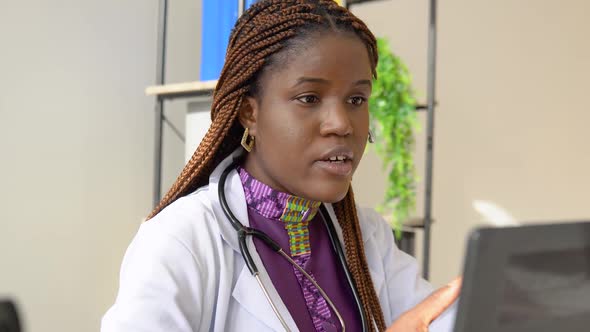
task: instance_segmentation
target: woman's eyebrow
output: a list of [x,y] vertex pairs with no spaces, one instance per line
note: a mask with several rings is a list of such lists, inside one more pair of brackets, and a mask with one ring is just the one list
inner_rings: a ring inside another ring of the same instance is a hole
[[353,85],[357,86],[358,85],[369,85],[367,86],[372,87],[372,80],[358,80],[360,81],[356,81]]
[[[313,83],[328,84],[331,82],[328,80],[320,78],[308,77],[301,77],[296,80],[296,83],[291,87],[293,88],[305,83]],[[372,81],[370,80],[359,80],[353,83],[354,86],[361,85],[367,85],[372,88]]]
[[328,84],[330,83],[329,80],[324,79],[320,78],[308,77],[301,77],[297,79],[295,84],[292,86],[293,88],[305,83],[315,83]]

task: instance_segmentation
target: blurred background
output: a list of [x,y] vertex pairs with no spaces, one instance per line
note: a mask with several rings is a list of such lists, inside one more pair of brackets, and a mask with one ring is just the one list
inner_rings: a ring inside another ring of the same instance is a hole
[[[114,301],[118,285],[118,270],[126,248],[152,205],[154,126],[154,97],[145,96],[144,89],[155,83],[158,0],[97,1],[81,0],[29,1],[0,1],[0,203],[0,297],[12,297],[19,304],[26,331],[97,331],[103,314]],[[582,0],[529,0],[517,1],[445,0],[439,4],[437,100],[435,139],[431,281],[439,286],[461,272],[466,235],[473,226],[485,224],[504,225],[529,222],[582,219],[590,217],[590,137],[587,92],[590,73],[590,2]],[[365,21],[377,36],[388,38],[393,51],[405,61],[412,74],[419,101],[425,102],[426,92],[428,1],[384,0],[355,6],[351,10]],[[199,76],[202,4],[200,0],[170,0],[166,82],[196,81]],[[361,205],[373,207],[381,202],[386,188],[380,159],[369,150],[355,177],[356,198]],[[165,125],[163,155],[163,192],[169,188],[184,165],[184,144]],[[184,128],[189,99],[167,102],[166,114],[177,128]],[[417,175],[424,174],[425,125],[416,137]],[[423,181],[418,184],[416,216],[422,212]]]

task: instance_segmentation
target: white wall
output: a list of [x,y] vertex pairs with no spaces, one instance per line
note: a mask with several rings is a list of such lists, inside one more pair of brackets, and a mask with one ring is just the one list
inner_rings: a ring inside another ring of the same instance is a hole
[[[144,95],[144,88],[155,81],[156,37],[158,0],[113,1],[45,1],[32,1],[5,1],[0,4],[0,151],[0,199],[2,210],[0,221],[0,297],[8,295],[19,301],[28,331],[73,332],[98,330],[100,317],[114,300],[122,256],[141,219],[149,212],[152,204],[154,101]],[[170,33],[168,67],[168,81],[194,80],[198,78],[198,59],[200,2],[189,0],[170,0]],[[164,188],[168,188],[183,165],[183,145],[165,128]],[[186,101],[167,104],[167,112],[182,130]]]

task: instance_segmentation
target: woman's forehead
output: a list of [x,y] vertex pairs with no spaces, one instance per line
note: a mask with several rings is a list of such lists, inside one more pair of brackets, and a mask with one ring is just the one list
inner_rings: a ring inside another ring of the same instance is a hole
[[267,71],[263,80],[271,84],[284,83],[293,85],[303,81],[321,83],[321,81],[346,81],[355,82],[361,80],[370,80],[372,76],[372,69],[367,48],[361,39],[354,35],[346,34],[325,34],[316,38],[310,39],[301,47],[293,46],[294,48],[286,50],[273,64],[272,69]]

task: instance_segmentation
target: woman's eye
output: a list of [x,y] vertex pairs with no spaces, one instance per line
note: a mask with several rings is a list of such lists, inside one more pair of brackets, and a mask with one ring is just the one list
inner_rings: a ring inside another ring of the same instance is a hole
[[313,95],[306,95],[304,96],[298,97],[297,100],[303,103],[307,104],[311,104],[319,102],[319,98]]
[[366,98],[359,96],[354,96],[349,99],[349,103],[353,105],[358,106],[362,105],[366,100]]

